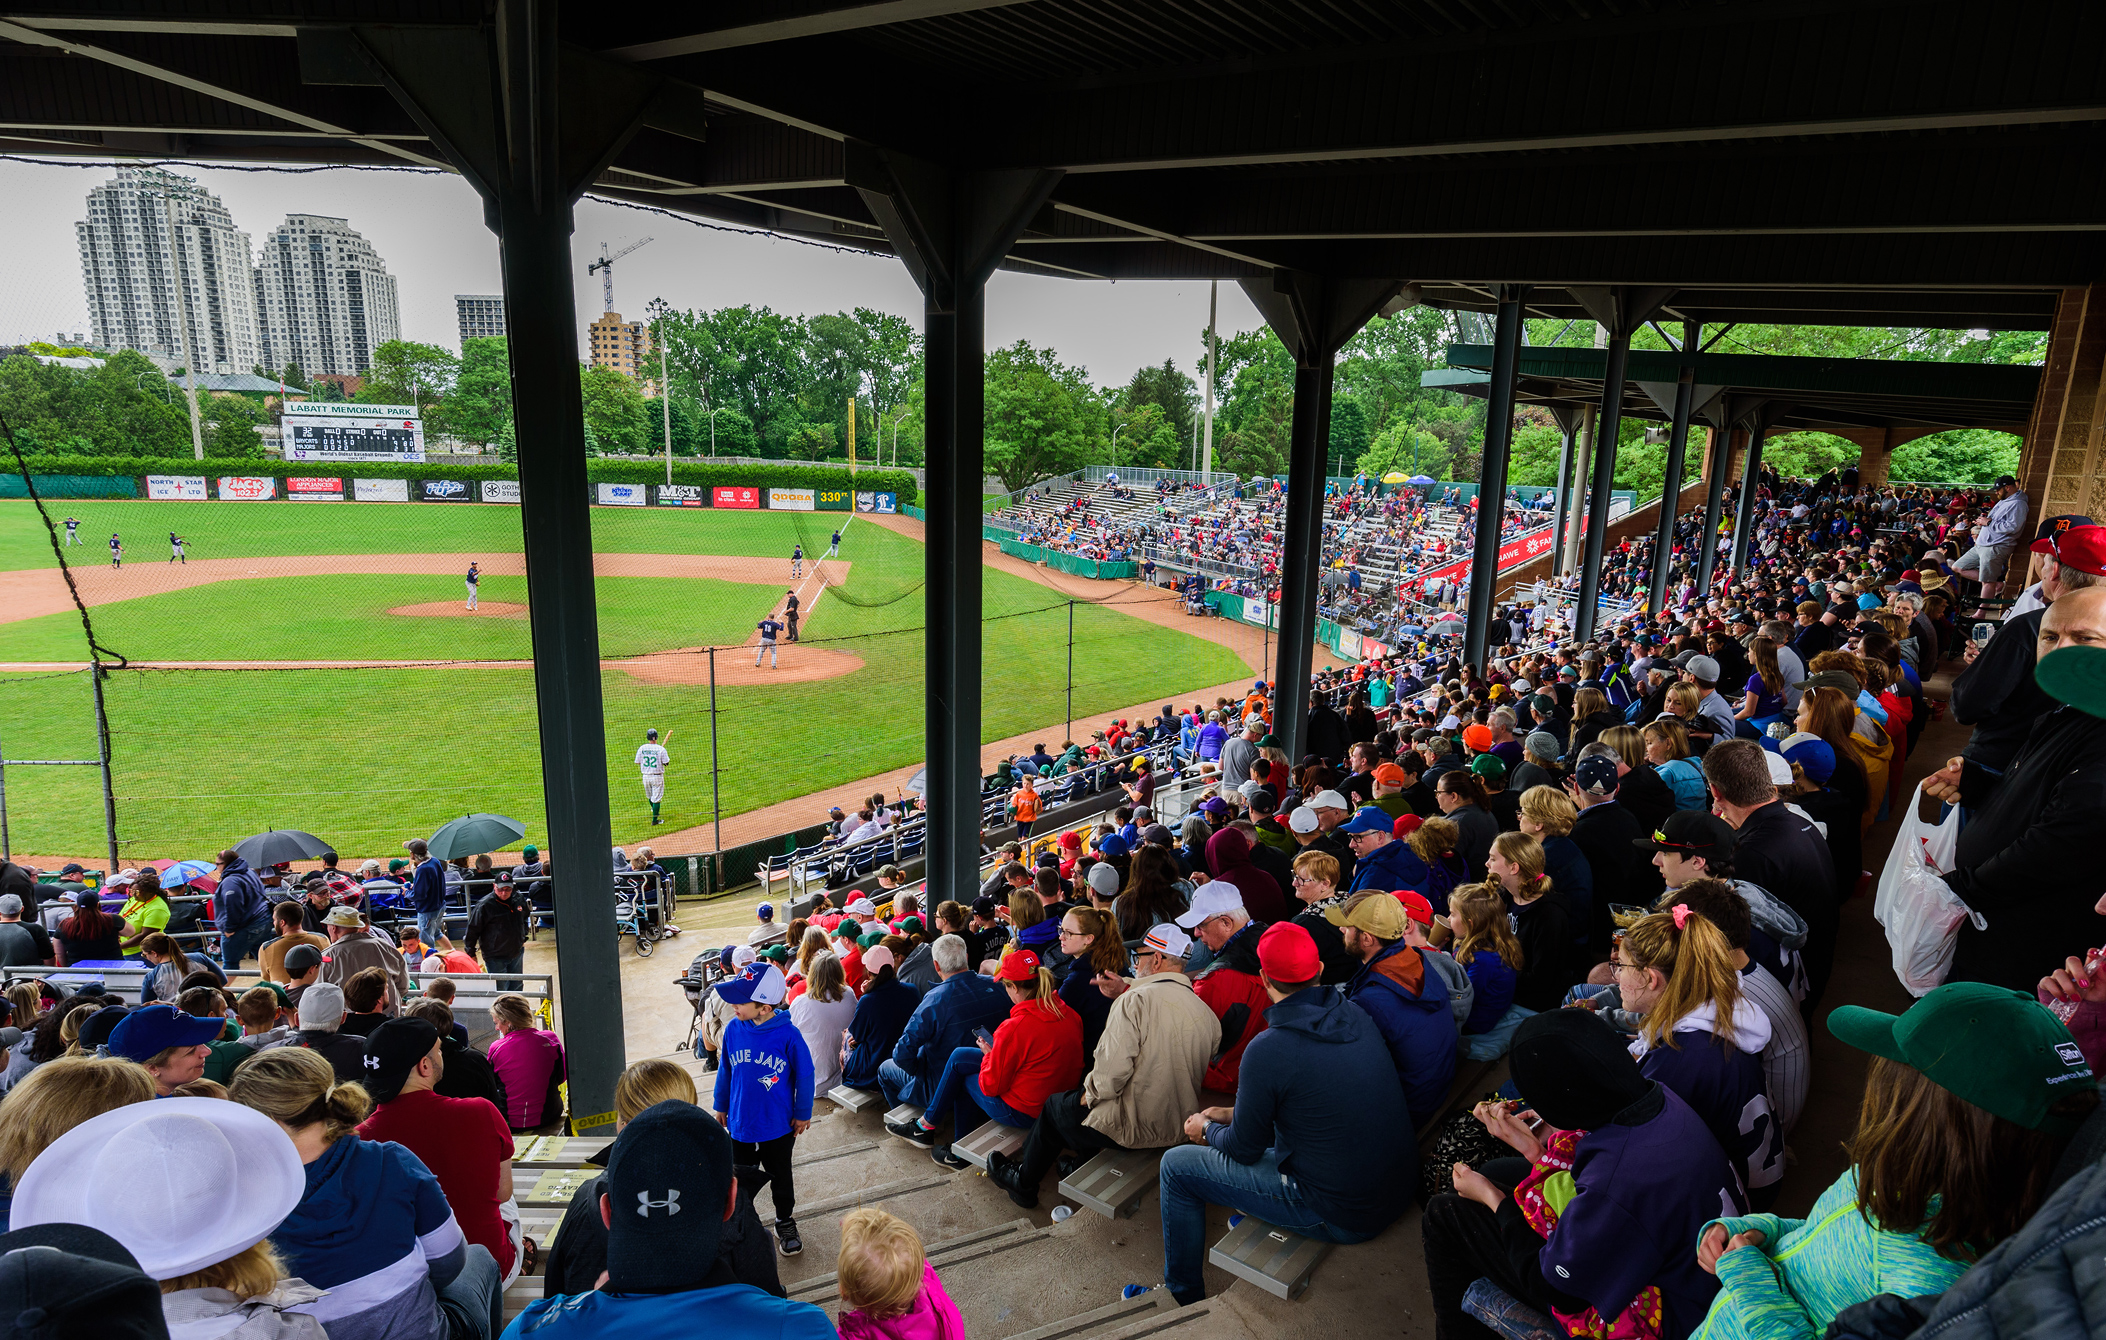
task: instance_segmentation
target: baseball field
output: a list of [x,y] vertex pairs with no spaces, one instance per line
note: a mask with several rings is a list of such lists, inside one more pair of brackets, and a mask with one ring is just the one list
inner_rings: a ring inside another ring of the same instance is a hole
[[[544,836],[519,512],[499,505],[93,501],[52,502],[53,519],[78,518],[81,543],[65,551],[100,644],[132,663],[105,682],[121,850],[126,860],[195,856],[262,827],[305,827],[350,853],[379,855],[467,810],[506,812]],[[861,515],[595,507],[589,541],[595,556],[615,838],[633,842],[651,831],[632,759],[646,726],[666,732],[671,755],[663,832],[709,821],[711,810],[710,647],[715,647],[721,804],[727,817],[916,762],[923,755],[922,545]],[[83,626],[33,504],[0,501],[0,749],[8,760],[93,758],[95,735]],[[1056,589],[985,568],[985,741],[1061,725],[1068,682],[1068,603]],[[1077,718],[1238,678],[1245,663],[1224,646],[1121,612],[1116,601],[1075,607],[1073,693]],[[87,767],[9,767],[5,786],[15,852],[85,854],[104,849],[99,774]],[[799,643],[781,645],[780,668],[753,667],[755,625],[797,589],[804,614]],[[476,612],[464,609],[463,573],[472,559],[483,572]],[[832,528],[847,523],[839,559],[823,560]],[[171,529],[185,538],[187,563],[168,563]],[[111,533],[126,546],[123,567],[108,564]],[[803,577],[791,577],[790,551],[803,544]]]

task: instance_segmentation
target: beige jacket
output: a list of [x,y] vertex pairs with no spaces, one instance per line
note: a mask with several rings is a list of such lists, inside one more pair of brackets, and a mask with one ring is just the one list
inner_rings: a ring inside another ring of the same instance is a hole
[[380,967],[386,971],[388,978],[387,995],[381,1012],[391,1017],[399,1013],[402,1000],[408,993],[407,971],[401,952],[368,931],[350,932],[326,949],[318,980],[341,985],[358,972],[369,967]]
[[1220,1021],[1196,994],[1188,976],[1172,972],[1144,977],[1114,1001],[1084,1086],[1089,1105],[1085,1124],[1128,1149],[1166,1148],[1182,1143],[1185,1118],[1201,1109],[1200,1091],[1205,1069],[1220,1043]]

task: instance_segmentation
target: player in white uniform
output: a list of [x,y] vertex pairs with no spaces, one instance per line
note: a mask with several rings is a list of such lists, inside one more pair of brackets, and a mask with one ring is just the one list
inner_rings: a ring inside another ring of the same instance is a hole
[[635,761],[640,770],[643,787],[652,811],[651,824],[660,824],[660,808],[664,793],[664,773],[671,756],[659,741],[659,732],[654,728],[646,730],[646,741],[637,751]]

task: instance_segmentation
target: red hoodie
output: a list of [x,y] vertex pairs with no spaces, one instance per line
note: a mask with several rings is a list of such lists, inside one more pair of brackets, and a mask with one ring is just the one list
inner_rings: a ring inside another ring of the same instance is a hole
[[991,1048],[985,1054],[979,1075],[983,1091],[1024,1115],[1036,1118],[1050,1096],[1078,1087],[1084,1068],[1082,1025],[1079,1016],[1056,997],[1045,1005],[1031,1000],[1013,1007],[1008,1018],[994,1030]]

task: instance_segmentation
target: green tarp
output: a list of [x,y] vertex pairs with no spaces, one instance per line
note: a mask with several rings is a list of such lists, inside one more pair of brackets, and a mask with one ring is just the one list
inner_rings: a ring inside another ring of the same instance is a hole
[[[39,496],[50,498],[134,498],[138,497],[137,480],[129,476],[33,475]],[[19,474],[0,474],[0,498],[25,498],[29,496],[24,477]]]
[[998,541],[1002,552],[1035,563],[1042,563],[1057,571],[1085,577],[1105,579],[1132,579],[1138,575],[1138,565],[1132,561],[1104,562],[1085,558],[1024,543],[1002,532],[989,533],[993,528],[982,527],[984,538]]

